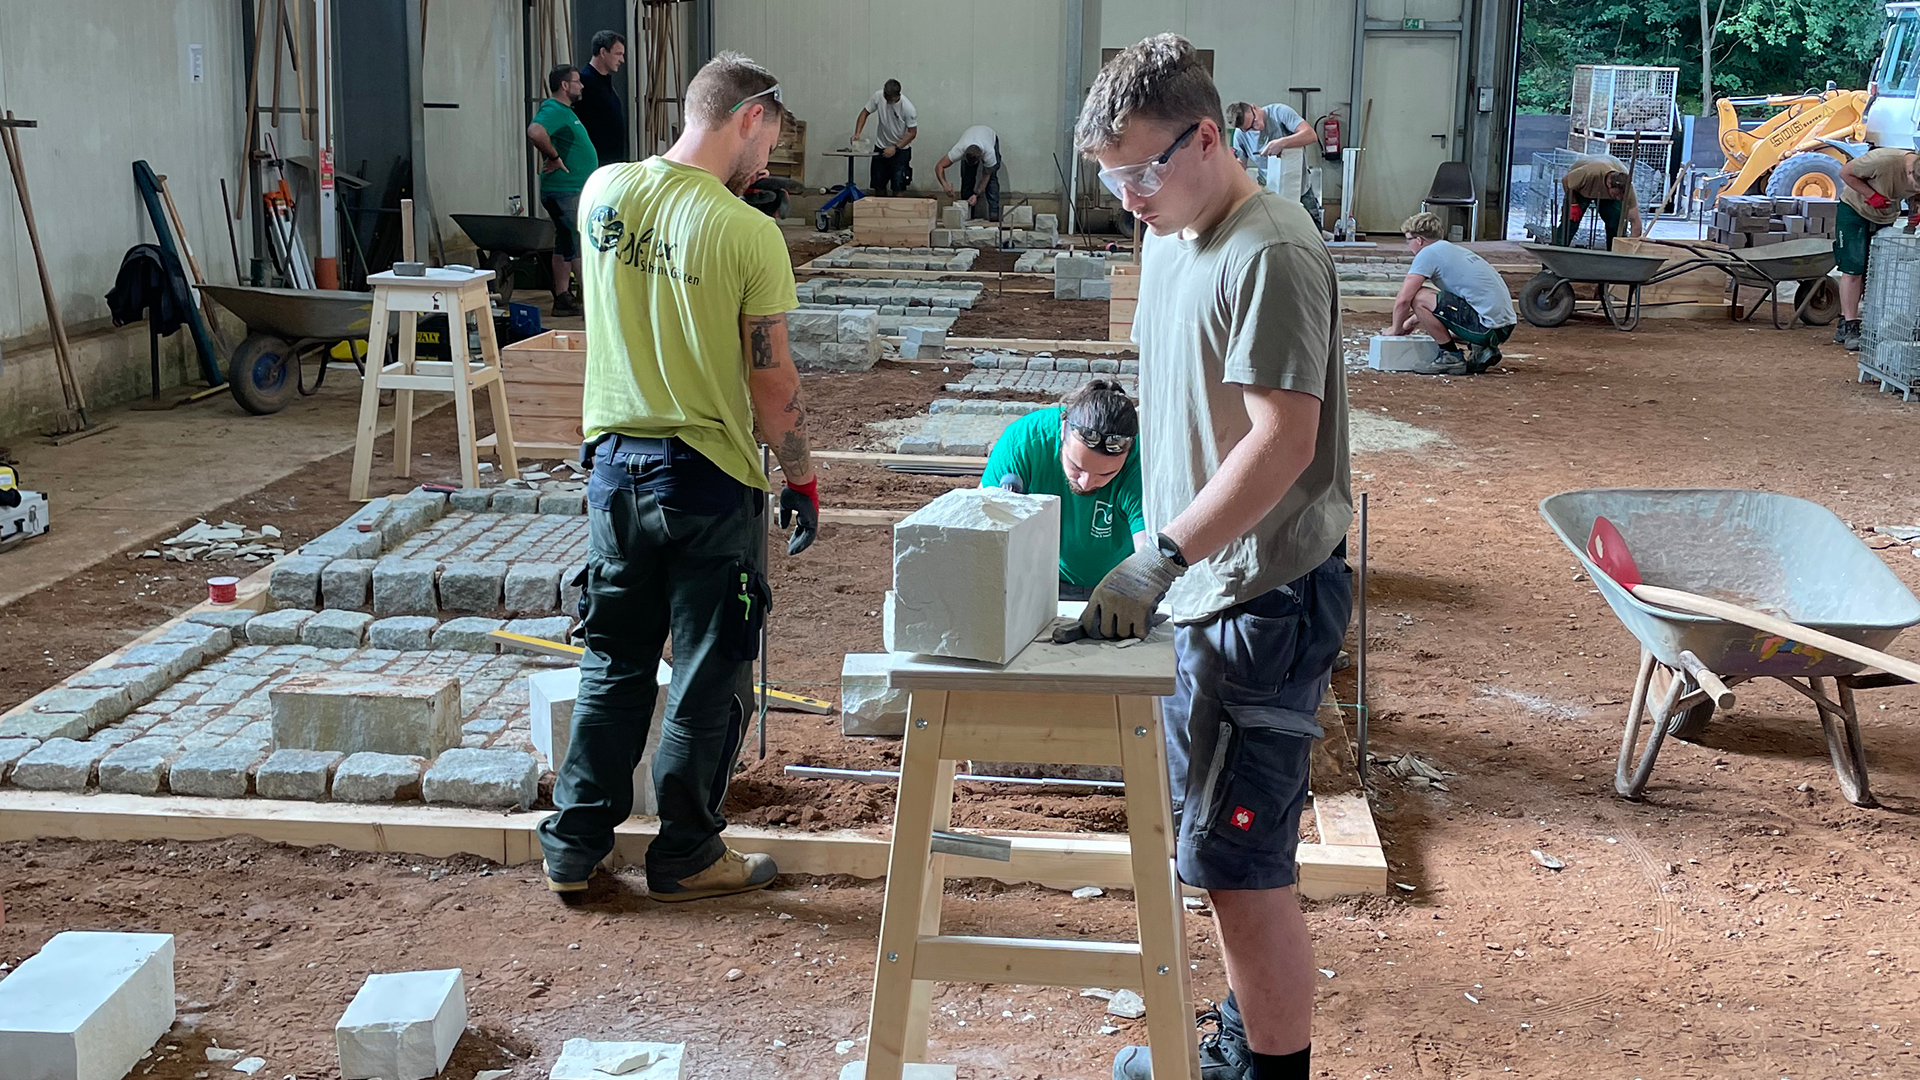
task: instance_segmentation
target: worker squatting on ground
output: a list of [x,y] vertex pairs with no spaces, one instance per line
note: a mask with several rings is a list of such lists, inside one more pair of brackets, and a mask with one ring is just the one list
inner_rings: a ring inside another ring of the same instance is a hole
[[602,165],[628,161],[628,134],[624,101],[612,78],[622,67],[626,58],[625,38],[613,30],[600,30],[593,35],[590,42],[591,60],[580,71],[582,94],[573,107],[595,148],[598,163]]
[[[1311,942],[1295,896],[1297,843],[1316,717],[1351,611],[1351,582],[1343,551],[1352,513],[1338,288],[1334,266],[1313,221],[1297,201],[1262,191],[1230,152],[1215,86],[1188,40],[1164,33],[1122,51],[1099,72],[1077,122],[1076,146],[1099,161],[1102,181],[1147,229],[1134,334],[1139,347],[1144,509],[1156,544],[1125,559],[1096,586],[1081,625],[1093,636],[1143,636],[1155,606],[1166,597],[1176,626],[1177,686],[1163,704],[1181,880],[1209,892],[1231,990],[1220,1011],[1221,1037],[1203,1044],[1209,1079],[1307,1077],[1315,978]],[[1145,1048],[1128,1047],[1115,1058],[1114,1077],[1133,1080],[1151,1075]]]
[[721,805],[742,739],[752,691],[750,669],[769,596],[759,564],[767,500],[758,441],[770,444],[786,479],[779,501],[782,528],[799,517],[787,554],[803,552],[817,534],[819,511],[798,374],[789,355],[785,312],[797,307],[793,273],[778,225],[736,197],[764,169],[785,110],[773,75],[744,57],[724,52],[699,70],[686,91],[688,128],[664,155],[600,169],[583,190],[588,346],[583,404],[589,539],[581,605],[585,649],[569,747],[557,771],[554,814],[539,827],[550,889],[577,896],[614,843],[614,828],[630,816],[633,772],[646,744],[663,644],[673,639],[671,688],[654,767],[661,830],[645,854],[649,894],[658,901],[690,900],[762,888],[776,875],[771,857],[734,852],[722,839]]
[[1643,236],[1644,225],[1627,165],[1608,155],[1590,155],[1577,159],[1562,179],[1565,203],[1562,219],[1555,231],[1553,243],[1562,246],[1569,245],[1577,233],[1588,207],[1596,205],[1605,227],[1608,249],[1625,226],[1625,236]]
[[1140,454],[1136,450],[1138,419],[1135,405],[1116,381],[1093,379],[1067,394],[1059,406],[1031,412],[1007,428],[995,443],[983,471],[982,485],[1057,497],[1062,501],[1059,550],[1060,600],[1088,600],[1094,587],[1129,554],[1152,548],[1154,540],[1145,527],[1141,488]]
[[579,70],[565,64],[554,67],[548,74],[549,98],[542,103],[527,130],[527,138],[541,154],[541,202],[557,230],[551,260],[554,299],[552,313],[556,316],[577,316],[583,312],[572,290],[572,282],[581,265],[578,226],[580,191],[599,163],[589,134],[572,107],[584,92]]
[[[952,149],[935,164],[935,177],[947,194],[969,207],[968,218],[984,216],[991,221],[1000,221],[1000,196],[999,177],[1001,162],[998,137],[992,128],[982,125],[975,125],[965,130]],[[961,166],[961,184],[957,190],[947,181],[946,170],[957,161]]]
[[[1406,334],[1419,327],[1441,345],[1436,361],[1417,370],[1421,373],[1455,375],[1484,372],[1501,360],[1500,345],[1511,335],[1517,318],[1510,291],[1501,276],[1477,252],[1444,239],[1445,227],[1438,215],[1425,212],[1408,217],[1401,228],[1414,258],[1395,302],[1387,335]],[[1463,355],[1458,343],[1465,341],[1472,352]]]
[[870,195],[882,196],[903,194],[911,178],[911,144],[917,137],[917,112],[911,101],[903,95],[900,81],[888,78],[881,89],[875,92],[857,116],[853,136],[855,143],[861,139],[869,115],[875,117],[875,149],[870,168]]
[[1842,318],[1833,339],[1850,351],[1859,351],[1861,334],[1860,311],[1869,263],[1870,244],[1875,233],[1898,219],[1903,202],[1912,213],[1908,225],[1920,225],[1920,154],[1890,147],[1870,151],[1843,164],[1839,173],[1843,184],[1836,220],[1835,258],[1840,275]]

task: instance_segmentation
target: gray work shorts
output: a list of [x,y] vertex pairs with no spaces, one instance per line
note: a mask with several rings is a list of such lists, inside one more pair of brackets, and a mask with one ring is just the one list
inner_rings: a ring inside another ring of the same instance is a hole
[[1176,635],[1177,669],[1175,693],[1162,701],[1181,881],[1194,888],[1234,890],[1278,889],[1295,884],[1299,821],[1308,788],[1308,763],[1313,739],[1323,734],[1315,718],[1343,640],[1352,605],[1351,571],[1344,560],[1344,545],[1308,575],[1231,608],[1207,622],[1179,627]]

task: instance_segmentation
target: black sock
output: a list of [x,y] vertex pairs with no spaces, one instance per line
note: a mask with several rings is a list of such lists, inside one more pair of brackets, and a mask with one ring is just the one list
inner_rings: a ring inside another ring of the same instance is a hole
[[1253,1065],[1250,1080],[1308,1080],[1310,1073],[1310,1060],[1311,1046],[1299,1051],[1284,1055],[1271,1055],[1248,1051]]

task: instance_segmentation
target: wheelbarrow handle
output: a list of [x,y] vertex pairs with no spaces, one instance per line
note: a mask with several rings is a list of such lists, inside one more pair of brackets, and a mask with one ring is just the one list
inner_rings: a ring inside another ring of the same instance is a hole
[[1736,696],[1720,677],[1710,669],[1691,650],[1683,650],[1679,657],[1682,667],[1701,689],[1707,693],[1716,708],[1724,711],[1733,707],[1736,702]]
[[1872,666],[1915,682],[1920,682],[1920,665],[1811,628],[1730,603],[1683,591],[1636,583],[1629,588],[1633,595],[1648,603],[1694,614],[1717,618],[1787,638],[1793,641]]

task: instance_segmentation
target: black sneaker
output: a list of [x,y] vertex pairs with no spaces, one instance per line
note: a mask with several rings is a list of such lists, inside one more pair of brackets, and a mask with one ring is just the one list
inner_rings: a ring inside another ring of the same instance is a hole
[[554,317],[573,317],[582,315],[583,311],[576,297],[571,293],[561,293],[554,297],[551,313]]
[[1463,375],[1469,373],[1469,365],[1466,357],[1456,345],[1449,344],[1440,347],[1435,358],[1417,365],[1410,370],[1414,373],[1436,375]]
[[1468,355],[1467,362],[1468,371],[1472,374],[1482,374],[1498,364],[1504,356],[1496,345],[1475,345]]
[[[1250,1080],[1252,1073],[1243,1027],[1231,992],[1218,1008],[1201,1013],[1196,1019],[1196,1028],[1204,1031],[1211,1024],[1215,1030],[1203,1034],[1199,1042],[1200,1080]],[[1142,1046],[1127,1046],[1116,1055],[1112,1073],[1114,1080],[1153,1080],[1149,1048]]]
[[1844,344],[1848,333],[1848,329],[1850,325],[1850,321],[1843,318],[1836,321],[1836,328],[1832,337],[1833,344]]
[[1859,352],[1862,347],[1862,333],[1860,320],[1853,320],[1845,323],[1846,333],[1842,342],[1843,348],[1849,352]]

